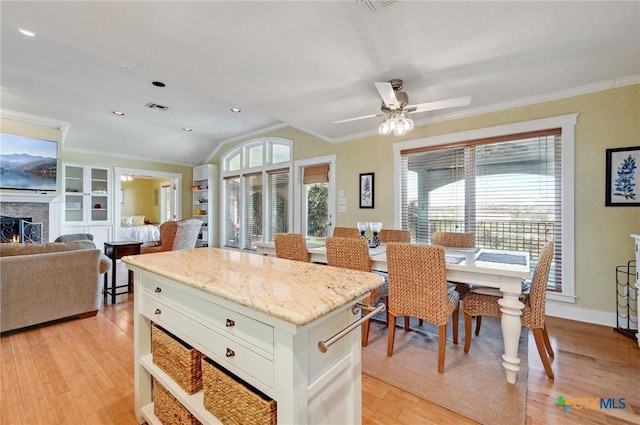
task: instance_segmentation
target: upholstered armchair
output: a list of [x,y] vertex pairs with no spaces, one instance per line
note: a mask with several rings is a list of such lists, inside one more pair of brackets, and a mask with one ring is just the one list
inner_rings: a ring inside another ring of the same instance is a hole
[[161,240],[158,246],[141,246],[141,254],[184,249],[189,249],[194,248],[202,225],[202,221],[197,219],[188,219],[179,221],[169,221],[165,222],[160,225],[160,236]]

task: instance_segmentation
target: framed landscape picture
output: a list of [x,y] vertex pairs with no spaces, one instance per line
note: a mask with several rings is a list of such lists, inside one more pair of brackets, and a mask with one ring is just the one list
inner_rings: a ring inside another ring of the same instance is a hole
[[640,197],[638,191],[638,166],[640,163],[640,146],[633,147],[606,149],[606,175],[605,206],[640,206]]
[[359,175],[359,193],[360,199],[359,204],[360,208],[374,208],[374,173],[363,173]]

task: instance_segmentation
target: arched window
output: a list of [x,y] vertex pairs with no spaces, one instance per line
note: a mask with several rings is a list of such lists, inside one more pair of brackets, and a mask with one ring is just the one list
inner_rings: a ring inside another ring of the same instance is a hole
[[264,242],[273,240],[273,233],[289,232],[292,218],[291,210],[291,189],[292,141],[278,138],[262,138],[245,142],[231,150],[222,158],[221,191],[223,230],[221,246],[233,248],[256,250],[256,242]]

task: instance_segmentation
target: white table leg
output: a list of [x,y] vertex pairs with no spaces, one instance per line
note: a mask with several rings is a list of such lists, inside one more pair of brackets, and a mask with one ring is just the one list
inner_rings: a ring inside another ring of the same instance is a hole
[[514,384],[516,383],[517,373],[520,369],[520,360],[518,356],[518,351],[519,339],[521,331],[521,316],[524,305],[519,299],[519,294],[503,292],[503,298],[498,301],[501,308],[501,323],[505,352],[502,357],[503,359],[503,366],[505,369],[507,382]]

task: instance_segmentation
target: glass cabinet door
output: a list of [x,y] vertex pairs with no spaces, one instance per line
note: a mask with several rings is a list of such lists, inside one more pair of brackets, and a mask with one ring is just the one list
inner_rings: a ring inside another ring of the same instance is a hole
[[65,178],[64,182],[65,186],[65,195],[64,218],[65,222],[84,222],[84,195],[85,191],[84,184],[84,171],[83,167],[73,166],[64,166]]
[[108,189],[109,185],[108,178],[108,169],[92,168],[89,170],[90,174],[90,181],[91,189],[89,210],[91,211],[90,218],[91,222],[109,222],[109,198]]

